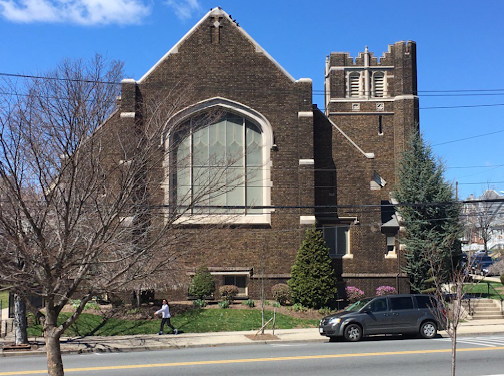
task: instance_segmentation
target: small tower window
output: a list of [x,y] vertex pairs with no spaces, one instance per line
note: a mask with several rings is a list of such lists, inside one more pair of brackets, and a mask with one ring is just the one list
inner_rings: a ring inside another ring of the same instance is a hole
[[360,95],[360,89],[361,85],[360,80],[360,73],[358,72],[353,72],[349,74],[348,79],[348,87],[349,97],[359,97]]
[[385,76],[383,72],[375,72],[373,75],[373,96],[376,97],[384,97],[385,91]]

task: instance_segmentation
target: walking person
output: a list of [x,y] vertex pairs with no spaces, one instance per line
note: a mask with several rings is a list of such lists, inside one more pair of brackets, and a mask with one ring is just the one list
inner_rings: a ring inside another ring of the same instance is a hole
[[166,299],[162,299],[162,305],[161,309],[160,309],[153,314],[155,315],[162,314],[162,318],[161,323],[160,330],[158,334],[161,335],[163,334],[163,329],[165,324],[166,324],[171,328],[174,333],[174,334],[178,334],[178,330],[174,328],[170,321],[171,316],[168,303]]

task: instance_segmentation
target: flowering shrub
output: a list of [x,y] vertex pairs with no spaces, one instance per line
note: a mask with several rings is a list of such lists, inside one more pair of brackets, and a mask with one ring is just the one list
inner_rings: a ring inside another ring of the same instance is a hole
[[276,301],[281,305],[286,305],[291,299],[290,287],[286,284],[275,284],[272,288],[272,294]]
[[356,287],[354,286],[349,286],[345,288],[345,290],[347,297],[348,301],[352,303],[356,302],[364,297],[364,292]]
[[393,294],[397,294],[397,292],[395,288],[390,286],[381,286],[376,289],[376,295],[379,296],[389,295]]
[[237,286],[233,285],[224,285],[219,288],[220,295],[224,301],[229,301],[227,302],[232,303],[237,295],[239,291]]

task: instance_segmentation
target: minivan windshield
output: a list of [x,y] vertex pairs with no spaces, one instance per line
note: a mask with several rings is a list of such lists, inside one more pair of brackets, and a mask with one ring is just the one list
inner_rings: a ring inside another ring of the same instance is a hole
[[346,312],[356,312],[360,310],[368,303],[375,298],[367,298],[356,302],[343,310]]

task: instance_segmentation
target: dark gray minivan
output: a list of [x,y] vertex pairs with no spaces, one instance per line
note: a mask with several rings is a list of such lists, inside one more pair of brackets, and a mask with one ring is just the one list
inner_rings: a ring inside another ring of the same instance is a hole
[[365,298],[351,305],[342,311],[322,319],[319,326],[320,335],[331,338],[343,336],[347,341],[358,341],[364,336],[375,334],[417,334],[424,338],[434,338],[440,325],[433,313],[433,301],[432,296],[421,294],[402,294]]

